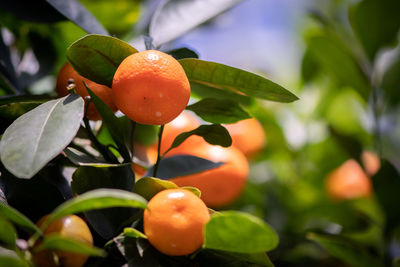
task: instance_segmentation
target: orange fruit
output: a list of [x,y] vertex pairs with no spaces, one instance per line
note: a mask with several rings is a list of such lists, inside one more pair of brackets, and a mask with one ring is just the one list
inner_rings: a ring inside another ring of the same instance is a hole
[[[75,215],[70,215],[54,221],[44,230],[44,236],[57,233],[58,234],[65,237],[72,238],[78,241],[91,245],[93,244],[93,238],[89,229],[87,225],[84,220],[79,217]],[[71,267],[80,267],[84,265],[88,258],[87,255],[66,251],[55,251],[55,252],[59,259],[60,266]],[[36,265],[39,266],[45,266],[47,267],[58,266],[54,260],[51,252],[47,250],[43,250],[35,254],[33,258]],[[40,227],[49,215],[42,217],[37,224]]]
[[180,154],[185,154],[192,155],[210,160],[216,162],[223,162],[226,163],[216,168],[197,173],[171,179],[171,181],[175,183],[179,186],[192,186],[197,188],[202,192],[201,197],[207,206],[216,208],[225,206],[231,203],[238,198],[244,189],[249,172],[249,165],[247,160],[243,153],[234,147],[224,148],[220,146],[214,146],[207,143],[199,136],[192,136],[186,140],[186,146],[177,148],[167,155],[170,156]]
[[373,152],[369,151],[363,151],[361,155],[361,162],[362,162],[367,174],[370,176],[373,176],[379,171],[380,167],[380,160],[377,154]]
[[165,254],[173,256],[178,256],[190,254],[194,252],[201,247],[204,239],[204,226],[209,221],[210,217],[207,207],[202,200],[189,190],[183,189],[167,189],[156,194],[148,203],[148,209],[145,210],[143,219],[144,231],[149,241],[156,249]]
[[331,172],[328,176],[325,184],[328,194],[333,198],[339,200],[351,199],[370,196],[372,191],[372,186],[371,182],[369,178],[359,164],[353,159],[348,160],[339,167]]
[[[69,94],[67,87],[72,79],[75,86],[75,90],[77,94],[84,98],[84,97],[89,95],[86,88],[83,83],[84,82],[102,101],[106,103],[113,112],[118,111],[114,103],[113,98],[112,91],[109,87],[96,83],[85,78],[79,74],[73,69],[69,63],[65,63],[61,69],[58,74],[56,85],[56,91],[60,97],[65,96]],[[102,119],[93,103],[90,103],[87,112],[87,117],[91,120],[99,120]]]
[[249,118],[251,119],[242,120],[236,123],[224,125],[230,134],[232,138],[232,144],[237,148],[243,152],[247,157],[253,157],[257,155],[264,147],[266,143],[266,136],[263,128],[259,121],[254,118]]
[[142,51],[129,56],[122,61],[115,74],[113,80],[112,89],[115,103],[122,113],[131,119],[142,124],[161,125],[170,122],[184,110],[189,100],[190,94],[190,85],[184,70],[177,60],[171,56],[159,51],[153,50]]

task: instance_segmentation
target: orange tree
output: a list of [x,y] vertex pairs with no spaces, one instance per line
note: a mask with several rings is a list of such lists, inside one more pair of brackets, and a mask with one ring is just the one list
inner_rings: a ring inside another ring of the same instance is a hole
[[[188,183],[181,189],[172,181],[184,178],[236,167],[237,173],[226,172],[215,176],[215,181],[204,178],[200,185],[225,179],[224,175],[239,175],[241,186],[245,183],[248,167],[245,155],[237,156],[245,163],[238,165],[226,155],[218,162],[211,161],[215,157],[205,154],[164,156],[166,151],[176,148],[188,138],[201,138],[203,143],[229,153],[232,140],[224,125],[252,118],[242,103],[253,103],[255,98],[286,103],[298,100],[295,95],[281,86],[259,75],[215,62],[200,60],[196,53],[186,48],[161,51],[162,45],[234,5],[238,1],[228,1],[223,5],[209,3],[199,11],[178,2],[170,1],[159,5],[150,22],[144,40],[146,50],[141,52],[121,38],[131,27],[112,24],[121,17],[105,20],[107,27],[103,27],[87,9],[76,1],[61,4],[57,1],[48,1],[31,7],[30,14],[15,8],[14,4],[2,4],[1,10],[7,30],[15,36],[17,50],[22,53],[30,45],[41,69],[36,76],[17,75],[11,64],[10,50],[2,43],[5,52],[1,67],[1,129],[0,154],[1,161],[0,242],[0,266],[58,266],[121,266],[127,264],[135,266],[150,265],[175,266],[228,264],[273,266],[266,253],[278,245],[278,237],[275,231],[263,220],[249,213],[234,211],[212,211],[200,199],[202,191]],[[178,116],[185,109],[195,112],[201,122],[192,129],[184,130],[171,137],[168,146],[162,149],[164,125]],[[66,63],[59,73],[57,84],[46,94],[36,95],[30,84],[62,65]],[[178,30],[172,31],[165,27],[171,10],[178,11],[186,7],[190,13],[201,14],[183,24],[180,17],[169,26],[183,26]],[[73,22],[87,33],[77,37],[63,35],[55,22],[67,20]],[[135,147],[150,145],[156,140],[157,157],[155,162],[146,162]],[[148,169],[143,178],[136,179],[131,165]],[[133,17],[119,9],[119,16]],[[234,188],[236,197],[243,188]],[[37,226],[32,223],[45,215]],[[86,221],[91,233],[85,230]],[[220,188],[231,186],[228,182]],[[115,114],[115,106],[121,112]],[[62,39],[69,45],[60,44]],[[57,86],[58,99],[54,93]],[[193,101],[187,106],[190,96]],[[38,21],[48,25],[37,25]]]

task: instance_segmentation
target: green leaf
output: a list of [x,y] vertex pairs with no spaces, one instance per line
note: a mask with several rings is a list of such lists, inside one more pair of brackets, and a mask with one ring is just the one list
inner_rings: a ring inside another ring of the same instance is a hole
[[353,242],[343,237],[337,235],[333,235],[313,233],[308,233],[307,238],[316,242],[329,252],[333,256],[353,266],[378,267],[383,265],[379,262],[370,256],[363,248],[359,247]]
[[240,253],[257,253],[266,252],[275,248],[278,243],[278,236],[274,230],[262,220],[257,217],[242,212],[232,211],[227,211],[213,214],[210,220],[205,227],[205,240],[202,248],[221,250],[224,251]]
[[[215,162],[195,156],[191,155],[177,155],[175,156],[167,157],[160,161],[157,172],[157,177],[163,179],[167,179],[184,176],[192,174],[219,167],[225,163],[219,162]],[[147,170],[146,175],[149,176],[153,174],[154,166]]]
[[11,248],[15,248],[17,237],[16,231],[12,224],[3,217],[0,217],[0,243],[5,244],[7,247]]
[[136,228],[126,227],[128,228],[124,228],[123,235],[128,237],[135,238],[140,238],[147,239],[147,236],[145,235],[141,232],[135,229]]
[[377,199],[380,205],[386,216],[385,227],[385,232],[389,235],[391,231],[397,228],[400,224],[400,208],[397,204],[400,200],[400,196],[398,193],[398,188],[400,188],[400,176],[397,169],[388,161],[383,161],[380,169],[377,174],[372,177],[373,186],[375,193]]
[[400,83],[400,54],[398,54],[390,64],[389,66],[386,70],[382,78],[381,83],[381,87],[384,91],[385,95],[385,100],[394,105],[397,105],[400,101],[400,93],[399,95],[398,90]]
[[55,157],[72,141],[78,130],[83,116],[84,102],[80,95],[73,94],[65,97],[50,101],[41,105],[20,117],[11,124],[4,133],[0,142],[0,156],[4,165],[11,173],[20,178],[30,178],[33,176],[51,160]]
[[134,188],[134,192],[140,195],[146,199],[149,200],[155,195],[159,192],[163,190],[168,189],[178,188],[178,186],[172,182],[163,180],[157,178],[151,177],[143,177],[138,180],[135,184]]
[[184,47],[182,48],[180,48],[169,51],[167,53],[172,56],[177,60],[185,58],[199,58],[198,54],[192,50],[188,48]]
[[6,218],[10,221],[26,230],[29,233],[40,233],[41,235],[41,230],[32,222],[25,216],[15,209],[5,204],[0,202],[0,213],[2,217]]
[[74,164],[78,166],[95,166],[99,167],[104,166],[119,166],[115,164],[110,164],[96,159],[91,156],[80,151],[74,148],[68,147],[64,150],[64,152],[70,161]]
[[199,25],[227,10],[241,1],[242,0],[221,0],[217,1],[209,0],[204,0],[200,2],[195,2],[183,0],[176,0],[174,1],[167,1],[160,5],[156,11],[155,11],[150,24],[149,30],[149,34],[153,39],[154,45],[157,46],[171,41]]
[[50,100],[52,100],[55,98],[52,98],[47,95],[13,95],[11,96],[6,96],[0,97],[0,106],[7,105],[15,103],[25,103],[38,104],[36,105],[42,104]]
[[96,108],[101,116],[104,124],[107,128],[118,148],[119,152],[124,159],[125,162],[131,162],[131,157],[125,143],[124,126],[118,119],[108,106],[92,91],[85,85],[93,103],[95,104]]
[[190,191],[200,198],[201,198],[201,192],[198,188],[189,186],[184,186],[180,188],[188,190]]
[[107,30],[100,24],[97,20],[79,1],[75,0],[64,1],[50,0],[45,1],[54,7],[54,8],[71,21],[89,33],[108,34]]
[[[78,168],[73,174],[71,184],[72,192],[79,195],[95,189],[103,188],[118,189],[130,192],[132,192],[134,185],[134,176],[131,168],[131,164],[123,164],[125,165],[102,167],[91,167],[87,166]],[[87,211],[86,210],[85,215],[90,225],[105,239],[110,239],[119,233],[126,222],[136,215],[139,211],[138,209],[122,207],[115,207],[111,209],[99,209]]]
[[147,206],[147,201],[142,197],[134,193],[131,193],[123,190],[113,189],[96,189],[83,194],[76,197],[67,201],[61,205],[54,210],[43,224],[42,228],[46,228],[52,221],[70,214],[82,212],[86,211],[91,210],[114,207],[128,207],[145,209]]
[[25,262],[20,258],[19,257],[16,252],[12,250],[6,249],[0,246],[0,266],[8,267],[6,266],[15,267],[26,267],[30,266],[29,264]]
[[385,46],[392,45],[397,41],[398,32],[400,27],[400,15],[399,17],[400,3],[398,0],[362,0],[350,9],[349,15],[351,24],[355,32],[359,38],[369,58],[373,61],[378,51]]
[[249,263],[249,266],[260,266],[271,267],[275,267],[272,263],[266,253],[262,253],[248,254],[228,252],[222,251],[205,249],[200,252],[202,258],[204,258],[207,260],[206,263],[212,263],[219,266],[248,266],[248,265],[242,263]]
[[263,77],[253,73],[218,63],[194,59],[183,59],[178,61],[183,67],[190,82],[202,84],[218,89],[237,93],[239,92],[251,97],[280,102],[291,102],[299,99],[295,95],[279,85]]
[[93,256],[104,257],[106,254],[104,250],[91,246],[85,243],[69,237],[62,236],[58,234],[52,234],[45,237],[40,245],[34,250],[38,252],[45,250],[50,250],[67,251],[86,255]]
[[134,137],[135,142],[137,142],[144,145],[151,145],[155,143],[157,141],[158,137],[158,127],[154,125],[147,125],[136,123]]
[[194,112],[205,121],[217,124],[228,123],[233,123],[241,120],[246,119],[251,117],[238,103],[232,100],[228,99],[222,100],[223,99],[205,98],[194,104],[188,106],[185,108]]
[[191,89],[191,96],[195,97],[196,98],[213,98],[225,100],[225,99],[229,99],[234,101],[241,105],[248,106],[250,106],[255,103],[255,99],[245,95],[225,90],[217,90],[213,87],[202,84],[196,83],[197,82],[192,82],[190,83]]
[[355,57],[344,44],[332,37],[323,35],[316,35],[308,38],[308,50],[311,58],[316,61],[323,71],[342,86],[349,86],[353,88],[366,100],[368,99],[370,88],[368,79],[360,67]]
[[215,145],[219,145],[224,147],[228,147],[232,145],[232,140],[229,133],[226,128],[218,124],[214,124],[210,125],[202,125],[195,129],[191,131],[181,133],[174,139],[173,143],[169,149],[163,154],[165,155],[172,149],[179,146],[181,144],[188,138],[193,135],[197,135],[203,137],[204,140],[210,144]]
[[114,74],[122,61],[128,56],[138,51],[127,43],[116,38],[107,36],[93,34],[91,35],[87,35],[73,43],[67,50],[66,56],[69,62],[78,73],[92,81],[111,87]]

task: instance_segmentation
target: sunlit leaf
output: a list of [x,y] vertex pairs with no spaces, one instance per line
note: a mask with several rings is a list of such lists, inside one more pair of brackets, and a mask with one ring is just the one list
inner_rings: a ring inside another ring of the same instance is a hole
[[241,1],[242,0],[220,0],[216,1],[210,0],[197,1],[185,0],[176,0],[172,1],[166,1],[155,11],[150,24],[149,34],[153,39],[155,47],[173,40],[188,31],[214,17],[227,10]]
[[0,142],[0,156],[4,165],[11,173],[20,178],[30,178],[34,175],[51,160],[56,156],[71,142],[78,130],[83,116],[84,100],[78,95],[73,94],[68,96],[47,102],[21,116],[10,125],[5,132]]
[[145,198],[145,199],[150,200],[154,195],[163,190],[168,189],[178,188],[178,186],[172,182],[152,177],[141,177],[135,184],[134,188],[134,192],[140,195]]
[[92,81],[111,87],[115,71],[123,60],[130,55],[137,52],[137,50],[127,43],[119,39],[103,35],[91,34],[83,37],[72,44],[67,50],[66,56],[69,62],[78,73]]
[[203,248],[220,250],[225,251],[241,253],[253,253],[266,252],[275,248],[278,243],[278,236],[274,230],[262,220],[249,214],[235,211],[227,211],[213,214],[210,220],[206,225],[205,230],[205,240],[203,246]]
[[296,96],[281,86],[259,75],[236,68],[213,62],[196,59],[183,59],[178,61],[183,67],[190,82],[195,83],[203,84],[216,89],[245,94],[245,95],[262,99],[280,102],[291,102],[299,99]]

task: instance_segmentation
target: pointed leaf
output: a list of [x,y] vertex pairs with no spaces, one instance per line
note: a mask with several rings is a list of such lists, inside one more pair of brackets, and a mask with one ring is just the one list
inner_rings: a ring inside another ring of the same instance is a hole
[[[178,156],[173,156],[165,158],[161,160],[158,167],[157,174],[158,178],[164,179],[168,179],[176,177],[184,176],[200,172],[211,169],[216,168],[222,165],[222,162],[218,162],[218,163],[201,158],[195,156],[189,155],[176,155]],[[152,175],[153,173],[154,166],[147,170],[146,175]]]
[[0,156],[4,165],[11,173],[20,178],[30,178],[34,175],[51,160],[59,154],[72,140],[78,131],[83,116],[84,100],[78,95],[73,94],[62,98],[46,102],[15,120],[5,132],[0,142]]
[[138,51],[127,43],[116,38],[102,35],[90,34],[92,35],[87,35],[73,43],[67,50],[66,56],[69,62],[78,73],[92,81],[111,87],[114,74],[121,62],[128,56]]
[[374,60],[377,53],[382,47],[393,44],[396,42],[400,26],[400,15],[399,17],[400,3],[398,0],[364,0],[357,3],[349,12],[351,25],[358,36],[367,54],[371,60]]
[[24,229],[28,231],[28,233],[41,233],[41,230],[32,222],[25,216],[15,209],[5,204],[0,202],[0,213],[2,217],[6,218],[10,221]]
[[75,0],[64,1],[52,0],[46,0],[46,2],[53,6],[53,7],[67,18],[89,33],[94,33],[108,35],[107,31],[98,21],[79,1]]
[[7,220],[3,217],[0,217],[0,243],[5,245],[10,248],[15,248],[17,237],[16,231],[13,225]]
[[147,239],[147,236],[145,235],[141,232],[135,229],[136,228],[126,227],[128,228],[124,228],[123,235],[128,237],[135,238],[140,238]]
[[159,192],[163,190],[168,189],[178,188],[178,187],[175,183],[152,177],[141,177],[135,184],[134,188],[134,192],[140,195],[146,199],[149,200],[155,195]]
[[175,138],[173,143],[171,146],[164,154],[166,154],[172,149],[179,146],[181,144],[188,138],[193,135],[197,135],[203,137],[204,140],[210,144],[215,145],[219,145],[224,147],[228,147],[232,145],[232,140],[226,128],[218,124],[213,124],[211,125],[202,125],[195,129],[191,131],[181,133]]
[[38,252],[44,250],[50,250],[65,251],[92,256],[104,257],[106,254],[104,250],[94,247],[75,239],[57,234],[52,234],[45,237],[40,245],[34,250]]
[[217,124],[228,123],[232,123],[236,122],[240,120],[246,119],[251,117],[238,103],[232,100],[227,99],[223,100],[221,99],[207,98],[199,101],[194,104],[188,106],[185,108],[194,112],[205,121]]
[[42,227],[46,228],[49,224],[52,221],[70,214],[82,212],[92,210],[113,207],[129,207],[145,209],[147,206],[147,201],[142,197],[134,193],[131,193],[123,190],[113,189],[96,189],[83,194],[76,197],[72,199],[67,201],[54,210],[44,223]]
[[153,16],[150,25],[149,33],[153,40],[155,46],[159,46],[164,43],[171,41],[197,26],[216,16],[230,8],[242,0],[221,0],[217,1],[209,0],[198,1],[182,0],[175,0],[173,1],[164,1],[164,4],[160,5]]
[[202,84],[219,89],[238,93],[239,92],[251,97],[280,102],[291,102],[299,99],[296,96],[281,86],[259,75],[236,68],[217,63],[195,59],[183,59],[178,61],[183,67],[190,82]]
[[106,126],[113,139],[118,147],[119,152],[126,162],[130,162],[131,160],[130,154],[126,146],[124,133],[125,133],[123,126],[115,115],[107,105],[89,88],[85,85],[87,90],[91,98],[91,100],[95,105],[103,120],[104,125]]
[[225,251],[241,253],[257,253],[266,252],[275,248],[278,243],[278,236],[274,230],[262,220],[257,217],[242,212],[232,211],[225,211],[227,212],[214,213],[211,217],[210,221],[205,225],[205,242],[204,240],[203,248],[220,250]]
[[172,56],[177,60],[185,58],[199,58],[198,54],[192,50],[188,48],[184,47],[182,48],[180,48],[169,51],[167,53]]

